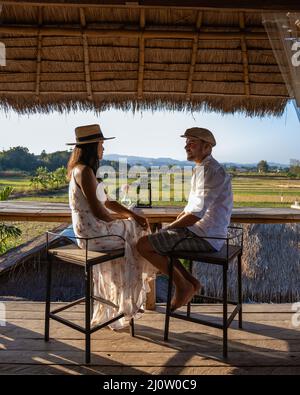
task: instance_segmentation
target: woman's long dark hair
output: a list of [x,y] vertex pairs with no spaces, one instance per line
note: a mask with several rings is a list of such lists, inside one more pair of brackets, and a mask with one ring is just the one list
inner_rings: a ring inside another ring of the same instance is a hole
[[98,151],[98,142],[94,142],[96,143],[92,143],[77,145],[75,146],[68,162],[67,168],[67,172],[69,181],[71,177],[72,171],[76,165],[81,164],[88,166],[92,169],[95,175],[97,171],[99,166]]

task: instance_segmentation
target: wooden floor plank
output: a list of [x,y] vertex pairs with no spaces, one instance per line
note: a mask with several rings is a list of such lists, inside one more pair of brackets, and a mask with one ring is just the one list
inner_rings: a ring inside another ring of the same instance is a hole
[[[300,374],[300,329],[292,326],[292,313],[290,304],[280,305],[245,305],[244,330],[239,330],[237,322],[233,322],[229,332],[229,356],[227,360],[222,359],[222,330],[171,318],[169,342],[163,342],[164,316],[164,306],[158,306],[156,312],[146,312],[141,319],[136,321],[136,337],[131,338],[128,327],[118,332],[106,328],[92,335],[92,366],[84,366],[84,352],[85,344],[83,335],[57,322],[51,320],[50,333],[51,341],[47,343],[43,341],[44,321],[44,302],[5,302],[7,324],[1,328],[0,339],[0,374],[164,374]],[[199,305],[192,307],[194,311],[215,321],[219,320],[220,305]],[[83,306],[76,306],[74,310],[63,314],[76,323],[82,323]],[[55,303],[52,308],[59,307]]]
[[[244,319],[243,324],[243,332],[264,332],[266,333],[286,331],[295,332],[300,336],[300,330],[294,327],[291,319],[278,319],[270,321],[262,321],[248,320]],[[6,324],[6,326],[2,328],[2,331],[19,330],[25,329],[38,332],[43,326],[43,319],[36,319],[32,320],[24,319],[9,319]],[[214,329],[209,327],[171,317],[170,322],[171,331],[185,331],[189,329],[192,331],[201,332],[208,330],[210,331]],[[136,326],[141,325],[146,328],[146,327],[155,329],[159,329],[164,326],[164,316],[157,316],[155,320],[149,320],[147,317],[135,320]],[[192,316],[196,318],[206,318],[211,320],[211,322],[218,323],[222,323],[222,319],[220,316],[193,314]],[[51,320],[51,327],[55,330],[61,328],[67,328],[60,323]],[[76,317],[71,317],[73,322],[80,325],[84,323],[84,317],[80,316]],[[238,329],[238,325],[237,320],[234,320],[231,325],[230,329]]]
[[[241,366],[296,366],[300,367],[300,352],[295,352],[291,353],[275,351],[271,353],[267,350],[258,352],[244,352],[242,351],[230,352],[227,360],[223,360],[221,350],[207,354],[195,351],[172,351],[161,353],[149,351],[141,353],[140,351],[134,352],[102,352],[92,351],[92,364],[99,366],[130,366],[140,368],[147,366],[155,366],[159,367],[166,366],[227,366],[229,365],[238,367]],[[84,354],[81,350],[73,351],[35,351],[1,350],[1,364],[14,363],[36,363],[64,365],[79,365],[84,363]]]
[[[300,341],[300,330],[277,329],[266,327],[252,327],[251,332],[249,329],[241,331],[237,328],[229,330],[228,338],[233,341],[237,341],[245,339],[254,340],[280,339],[283,340],[296,340]],[[195,343],[210,338],[211,341],[222,336],[221,330],[204,326],[194,324],[192,328],[186,322],[184,326],[178,327],[175,325],[171,325],[170,330],[170,343],[179,337],[187,341]],[[40,325],[34,328],[30,327],[23,327],[23,328],[12,326],[3,327],[1,331],[2,333],[0,338],[4,337],[11,338],[34,339],[43,337],[43,329]],[[62,340],[69,339],[78,339],[83,338],[83,335],[72,329],[64,326],[58,323],[52,323],[50,335],[52,339]],[[163,336],[163,325],[159,326],[146,326],[136,325],[136,336],[142,336],[147,337],[156,341],[161,340]],[[107,341],[112,341],[117,337],[122,337],[126,342],[129,335],[129,331],[127,327],[122,333],[113,333],[108,329],[104,329],[93,334],[93,339],[107,339]]]
[[[267,313],[245,312],[243,314],[243,319],[246,321],[258,322],[261,321],[291,321],[294,312],[290,312],[274,313],[265,314]],[[23,310],[25,311],[11,310],[6,311],[6,318],[9,320],[44,320],[44,314],[45,314],[44,310],[37,311]],[[154,319],[162,322],[165,318],[165,307],[164,309],[160,309],[160,311],[155,313],[147,311],[143,317],[143,321],[151,321]],[[66,310],[60,313],[60,315],[66,318],[71,319],[72,318],[79,319],[84,316],[84,310],[71,308],[70,310]],[[223,313],[220,311],[204,311],[200,308],[196,309],[192,308],[192,314],[207,316],[208,318],[221,317]],[[184,312],[182,309],[179,311]],[[231,310],[227,313],[230,314]]]
[[[278,313],[288,313],[292,311],[292,304],[287,303],[277,304],[254,304],[243,304],[243,308],[244,312],[267,313],[267,314]],[[45,302],[38,302],[16,301],[4,301],[0,303],[4,303],[7,311],[44,311],[45,306]],[[193,310],[197,311],[212,312],[221,311],[222,307],[220,304],[205,304],[197,305],[193,305]],[[154,314],[161,311],[164,311],[166,305],[157,304],[156,311],[147,311],[147,314]],[[84,306],[85,305],[81,304],[74,307],[75,311],[84,311]],[[55,302],[51,304],[56,308],[64,305],[64,303],[59,303]]]
[[[143,351],[162,352],[168,352],[171,350],[177,350],[207,352],[220,351],[222,344],[222,338],[215,338],[212,343],[206,335],[196,343],[192,343],[184,338],[179,339],[177,335],[169,344],[160,339],[154,339],[144,336],[139,336],[133,339],[129,338],[127,334],[123,336],[115,338],[109,342],[105,339],[92,339],[92,351],[105,352],[117,351],[124,352],[138,352],[142,349]],[[35,351],[56,351],[85,350],[85,343],[84,339],[65,339],[61,340],[53,339],[46,343],[42,338],[36,339],[24,339],[20,338],[7,340],[0,338],[0,354],[1,350],[24,351],[28,350]],[[247,339],[240,339],[238,340],[229,340],[229,347],[232,352],[239,351],[260,350],[292,352],[296,351],[300,352],[300,344],[299,340],[263,339],[255,339],[251,340]]]
[[77,366],[72,366],[33,364],[4,364],[0,366],[0,374],[12,374],[16,375],[20,374],[25,375],[46,375],[104,375],[140,375],[144,374],[157,375],[239,375],[300,375],[300,367],[229,367],[156,367],[146,367],[133,369],[132,367],[122,366],[113,367],[97,366],[92,365],[88,366],[81,365]]

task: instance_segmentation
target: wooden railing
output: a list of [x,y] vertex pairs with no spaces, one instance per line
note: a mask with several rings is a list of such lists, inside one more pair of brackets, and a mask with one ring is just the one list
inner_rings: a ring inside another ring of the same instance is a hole
[[[71,211],[67,203],[54,203],[11,200],[0,202],[0,221],[27,221],[50,222],[71,222]],[[300,222],[300,210],[292,208],[262,208],[245,207],[241,208],[234,208],[232,215],[232,222],[239,223],[285,223]],[[140,214],[146,216],[151,224],[158,224],[172,222],[183,209],[180,207],[173,207],[168,207],[138,208],[134,210]]]
[[[15,201],[5,201],[0,203],[0,221],[29,221],[52,222],[59,222],[66,223],[71,222],[71,211],[67,204],[59,203],[29,202]],[[300,210],[291,208],[253,208],[235,208],[232,214],[231,221],[235,223],[254,223],[265,224],[288,223],[300,223]],[[156,207],[152,208],[138,208],[134,210],[140,214],[146,216],[149,221],[152,231],[155,231],[161,227],[163,223],[168,223],[173,221],[182,210],[182,207]],[[150,284],[151,292],[147,294],[147,301],[146,308],[153,311],[155,308],[156,296],[155,283],[153,280]]]

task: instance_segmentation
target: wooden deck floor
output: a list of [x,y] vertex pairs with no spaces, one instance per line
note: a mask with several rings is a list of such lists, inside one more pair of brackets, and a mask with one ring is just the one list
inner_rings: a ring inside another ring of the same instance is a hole
[[[159,374],[300,374],[300,327],[292,327],[292,312],[290,304],[276,304],[244,305],[244,330],[239,330],[235,321],[229,332],[229,356],[227,360],[222,359],[222,346],[220,330],[175,319],[171,319],[169,343],[163,343],[164,307],[158,305],[156,311],[146,313],[140,320],[136,321],[136,337],[131,339],[128,329],[116,332],[106,328],[97,332],[92,335],[92,363],[89,367],[84,364],[84,344],[83,335],[55,321],[51,321],[51,342],[45,343],[43,339],[43,318],[44,304],[36,302],[0,302],[5,305],[6,315],[6,326],[0,326],[0,374]],[[220,305],[194,305],[193,309],[197,315],[215,320],[219,320]],[[62,315],[82,324],[83,306],[79,305]]]

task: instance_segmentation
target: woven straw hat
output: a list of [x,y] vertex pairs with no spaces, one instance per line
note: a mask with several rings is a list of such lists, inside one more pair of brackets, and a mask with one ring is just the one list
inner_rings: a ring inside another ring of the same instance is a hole
[[110,137],[108,138],[104,137],[99,125],[98,124],[94,124],[92,125],[88,125],[77,127],[75,128],[76,142],[71,143],[67,143],[67,145],[79,145],[97,142],[105,140],[113,139],[116,137]]

